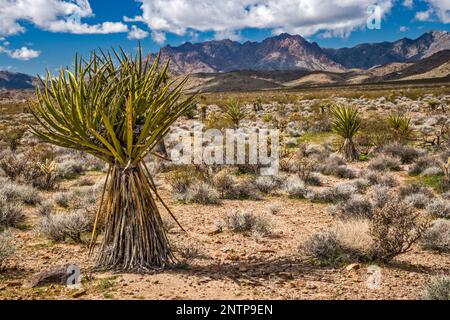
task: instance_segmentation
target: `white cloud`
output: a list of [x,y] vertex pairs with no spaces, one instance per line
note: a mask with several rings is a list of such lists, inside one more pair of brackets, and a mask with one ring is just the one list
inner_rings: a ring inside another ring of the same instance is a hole
[[429,9],[425,11],[421,11],[417,12],[415,16],[416,20],[421,21],[429,21],[431,18],[433,13],[433,9]]
[[402,4],[403,4],[403,6],[409,9],[411,9],[413,6],[414,5],[413,0],[404,0]]
[[152,37],[154,41],[160,44],[164,43],[166,40],[166,36],[164,32],[157,31],[153,31],[152,33]]
[[[225,34],[238,35],[238,31],[246,28],[271,29],[274,33],[287,32],[300,34],[304,36],[309,36],[318,32],[329,32],[334,36],[345,36],[354,30],[366,26],[367,16],[367,7],[373,4],[373,0],[230,0],[226,1],[208,0],[137,0],[141,5],[142,15],[125,21],[138,21],[145,22],[153,32],[159,36],[163,33],[170,32],[179,35],[185,35],[191,30],[199,32],[211,31],[216,33],[216,37],[220,37]],[[389,13],[395,0],[379,0],[378,3],[381,7],[384,14]]]
[[440,21],[444,23],[450,23],[450,0],[427,0],[430,5],[434,8],[435,13]]
[[1,46],[0,47],[0,53],[4,53],[8,55],[10,57],[14,59],[25,61],[26,61],[39,57],[40,53],[40,52],[29,48],[25,46],[19,49],[13,50],[11,50],[5,47]]
[[0,0],[0,36],[9,36],[25,32],[25,27],[21,24],[25,21],[31,23],[41,29],[53,32],[59,32],[81,34],[100,34],[124,32],[128,32],[128,27],[121,22],[107,22],[91,25],[81,22],[81,19],[93,16],[93,12],[88,0]]
[[131,28],[130,32],[128,34],[128,39],[131,40],[140,40],[146,38],[149,34],[148,32],[141,29],[136,26],[133,25]]
[[409,28],[405,26],[400,26],[400,30],[399,28],[400,32],[405,32],[409,30]]

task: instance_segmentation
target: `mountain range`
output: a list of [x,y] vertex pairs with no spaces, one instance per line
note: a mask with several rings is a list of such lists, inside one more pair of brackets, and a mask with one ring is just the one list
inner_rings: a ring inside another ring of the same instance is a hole
[[[394,42],[368,43],[349,48],[332,49],[320,47],[317,43],[308,41],[299,35],[282,34],[268,38],[260,42],[249,42],[241,43],[229,40],[209,41],[194,44],[189,42],[177,47],[165,46],[160,51],[162,61],[170,60],[170,71],[175,74],[191,74],[190,89],[215,91],[234,90],[247,90],[320,85],[346,84],[438,78],[444,78],[450,76],[450,33],[446,31],[430,31],[415,39],[404,38]],[[24,74],[0,70],[0,89],[25,89],[34,87],[35,78]],[[154,59],[157,54],[150,54],[149,58]]]
[[238,42],[228,40],[214,41],[209,41],[193,44],[189,42],[177,47],[167,46],[161,49],[161,57],[163,61],[171,59],[171,71],[181,74],[227,72],[241,70],[268,71],[279,70],[297,70],[342,72],[348,69],[356,68],[367,69],[380,65],[397,62],[416,62],[423,58],[428,57],[439,51],[450,49],[450,33],[446,31],[431,31],[414,40],[406,38],[393,42],[389,42],[361,44],[351,48],[331,49],[323,49],[315,42],[311,43],[299,35],[290,35],[285,33],[277,36],[268,38],[260,42],[246,42],[242,44]]

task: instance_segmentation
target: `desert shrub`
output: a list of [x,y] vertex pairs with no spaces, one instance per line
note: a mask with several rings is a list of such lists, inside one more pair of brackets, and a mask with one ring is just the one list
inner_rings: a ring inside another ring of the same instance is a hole
[[76,184],[78,186],[91,186],[95,185],[95,181],[90,178],[86,177],[83,177],[79,179]]
[[1,196],[5,197],[6,201],[22,202],[22,203],[30,205],[35,205],[41,201],[41,197],[39,193],[35,188],[28,186],[24,185],[20,185],[12,182],[8,182],[0,187],[0,198]]
[[24,171],[27,162],[23,155],[15,155],[11,152],[4,152],[0,154],[0,168],[2,169],[6,176],[15,181]]
[[52,214],[41,218],[36,227],[37,232],[42,236],[57,242],[64,241],[69,239],[77,243],[83,243],[82,235],[92,229],[93,225],[93,220],[91,216],[87,214],[85,210],[78,210],[70,213],[58,214]]
[[263,198],[261,193],[260,192],[256,187],[252,181],[248,180],[245,180],[237,182],[230,191],[225,194],[225,198],[230,199],[243,199],[260,200]]
[[431,227],[427,229],[422,238],[420,242],[422,247],[429,250],[435,250],[441,252],[450,252],[450,221],[443,219],[440,219],[433,221]]
[[365,172],[362,177],[366,179],[370,182],[371,185],[379,185],[383,186],[394,187],[398,185],[398,181],[397,180],[393,175],[386,173],[381,173],[374,171],[370,170],[366,172]]
[[274,204],[270,204],[268,209],[271,214],[275,215],[279,214],[282,210],[283,208],[281,204],[277,203],[272,203]]
[[194,183],[196,179],[196,175],[192,171],[185,168],[178,168],[168,173],[166,179],[175,194],[182,194],[186,193],[189,187]]
[[7,201],[5,197],[0,197],[0,226],[6,228],[13,227],[17,227],[25,221],[26,217],[23,212],[22,206],[16,202]]
[[54,210],[55,206],[53,201],[52,200],[48,200],[43,202],[36,207],[36,213],[40,216],[46,216],[51,214]]
[[280,188],[283,182],[279,177],[273,176],[260,176],[255,179],[255,184],[259,191],[263,192],[264,193],[270,193]]
[[431,279],[426,285],[424,291],[424,300],[450,300],[450,276],[436,276]]
[[356,172],[352,169],[346,165],[345,161],[340,157],[335,155],[333,155],[324,161],[324,163],[318,166],[318,170],[323,174],[336,176],[342,178],[352,179],[356,177]]
[[356,179],[351,182],[354,187],[356,188],[357,192],[364,192],[371,186],[371,182],[368,179],[364,178],[359,178],[357,179]]
[[307,185],[314,186],[321,186],[322,184],[322,178],[319,172],[311,172],[310,174],[306,176],[305,180],[304,180]]
[[81,189],[75,189],[68,192],[61,192],[54,195],[53,199],[55,203],[59,206],[64,208],[79,209],[87,209],[92,210],[92,208],[96,206],[98,198],[97,199],[98,195],[94,189],[89,189],[85,190]]
[[352,195],[351,198],[336,205],[330,210],[332,214],[337,216],[343,219],[356,218],[371,218],[373,209],[372,205],[370,201],[364,197],[357,195]]
[[196,182],[189,187],[184,195],[184,200],[187,202],[197,203],[204,204],[220,204],[220,198],[219,194],[216,189],[215,189],[209,184],[205,182]]
[[430,201],[429,197],[423,193],[415,193],[405,197],[403,200],[407,205],[412,206],[418,209],[422,209],[425,208]]
[[394,144],[389,144],[385,146],[381,149],[381,153],[397,158],[399,158],[403,164],[411,163],[412,162],[420,156],[420,151],[412,147],[407,146],[397,143],[392,143]]
[[418,158],[417,158],[411,166],[408,172],[411,175],[418,175],[420,174],[427,169],[431,167],[439,167],[440,165],[439,161],[435,158],[430,156],[422,156]]
[[400,165],[402,164],[401,163],[399,159],[388,156],[382,155],[371,160],[368,167],[370,170],[385,171],[387,170],[398,171],[401,169]]
[[299,247],[300,252],[310,257],[314,258],[327,265],[332,264],[349,262],[354,261],[363,261],[368,260],[371,254],[372,240],[369,234],[370,224],[368,220],[351,220],[344,222],[340,222],[328,229],[319,233],[311,235],[307,240],[302,243]]
[[428,188],[416,183],[411,183],[413,184],[408,184],[400,187],[399,190],[399,197],[402,199],[412,194],[417,194],[419,193],[423,194],[429,198],[433,198],[434,194],[432,190]]
[[81,160],[69,159],[66,160],[58,164],[56,174],[58,178],[63,179],[73,179],[77,177],[86,171]]
[[426,207],[426,211],[433,216],[442,218],[446,218],[450,217],[450,202],[443,199],[435,199],[431,201],[430,201]]
[[306,197],[314,201],[330,203],[337,203],[341,201],[345,201],[349,199],[352,195],[356,193],[356,188],[351,184],[345,183],[337,184],[336,186],[328,188],[315,192],[309,192]]
[[286,179],[285,186],[284,185],[285,190],[290,197],[295,198],[305,198],[308,192],[308,188],[306,187],[304,182],[297,176],[291,176]]
[[374,210],[370,232],[374,241],[373,255],[374,259],[388,262],[398,255],[409,251],[413,244],[417,242],[422,236],[426,230],[429,224],[421,219],[419,213],[413,208],[400,201],[389,201],[385,206]]
[[379,208],[383,208],[389,201],[393,199],[393,195],[388,187],[379,185],[376,185],[371,188],[371,196],[374,207]]
[[224,198],[226,194],[230,192],[235,184],[235,181],[231,173],[231,170],[223,169],[214,175],[213,180],[213,186],[217,189],[220,194],[221,192],[221,197]]
[[426,176],[424,177],[431,176],[439,176],[443,175],[443,172],[441,168],[433,166],[428,168],[423,171],[422,170],[421,176]]
[[0,235],[0,272],[4,269],[7,262],[9,258],[13,255],[15,251],[14,246],[12,242],[12,237],[10,233],[11,232],[5,231],[7,232],[1,232]]
[[270,235],[272,226],[271,220],[268,216],[264,215],[256,215],[252,213],[246,212],[233,211],[227,216],[226,220],[226,224],[229,229],[235,232],[243,233],[244,232],[252,232],[262,236]]

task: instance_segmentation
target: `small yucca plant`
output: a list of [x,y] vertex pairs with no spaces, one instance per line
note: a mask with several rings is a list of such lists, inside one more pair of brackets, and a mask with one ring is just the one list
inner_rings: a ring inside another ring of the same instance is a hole
[[36,101],[32,105],[32,112],[41,126],[32,128],[33,133],[48,142],[64,147],[85,151],[109,163],[109,168],[92,235],[91,250],[98,235],[97,225],[101,220],[104,231],[100,250],[97,260],[97,266],[102,269],[133,271],[145,271],[155,267],[163,267],[175,260],[168,242],[161,217],[156,204],[157,199],[162,202],[152,178],[143,160],[160,142],[168,132],[170,126],[183,114],[194,106],[193,96],[183,99],[183,89],[186,79],[180,82],[173,81],[169,82],[167,74],[169,64],[160,67],[158,56],[151,65],[148,59],[143,59],[140,47],[138,54],[134,57],[126,55],[122,49],[120,53],[92,53],[88,61],[76,57],[73,71],[63,68],[55,78],[49,72],[46,79],[42,81],[36,92]]
[[404,141],[408,140],[411,136],[412,133],[411,120],[410,118],[404,115],[397,114],[393,114],[388,117],[388,123],[394,133],[394,138],[400,141]]
[[231,100],[233,101],[229,101],[226,105],[226,118],[231,121],[234,125],[236,127],[238,127],[241,120],[243,120],[246,116],[245,112],[237,101]]
[[331,118],[332,127],[333,131],[344,139],[339,151],[344,157],[347,161],[352,161],[358,160],[359,157],[358,152],[353,141],[353,137],[357,134],[361,126],[361,121],[358,114],[358,110],[354,107],[336,106],[331,109],[331,113],[332,119]]

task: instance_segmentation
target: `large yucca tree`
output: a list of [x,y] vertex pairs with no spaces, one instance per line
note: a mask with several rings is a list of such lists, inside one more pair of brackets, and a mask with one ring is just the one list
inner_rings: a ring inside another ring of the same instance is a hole
[[357,134],[361,126],[361,122],[358,114],[358,110],[353,107],[340,106],[336,106],[331,109],[331,113],[332,119],[331,118],[332,127],[333,131],[337,134],[343,138],[343,142],[340,148],[339,152],[344,156],[346,160],[351,161],[358,160],[359,156],[358,152],[353,141],[353,137]]
[[127,55],[124,51],[108,53],[92,53],[88,60],[76,57],[73,69],[63,68],[56,77],[48,74],[36,91],[36,101],[32,103],[32,112],[40,125],[32,127],[32,131],[39,137],[50,143],[64,147],[85,151],[107,162],[109,167],[92,235],[91,252],[99,234],[98,224],[102,224],[101,246],[96,261],[97,267],[103,269],[141,272],[171,264],[174,259],[163,225],[156,201],[161,201],[165,208],[169,210],[158,194],[155,184],[143,160],[159,143],[168,132],[170,126],[184,113],[194,106],[194,96],[183,98],[183,87],[186,81],[168,81],[168,63],[161,67],[157,57],[152,63],[147,59],[143,59],[140,47],[135,57]]

